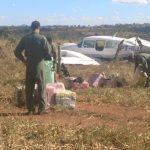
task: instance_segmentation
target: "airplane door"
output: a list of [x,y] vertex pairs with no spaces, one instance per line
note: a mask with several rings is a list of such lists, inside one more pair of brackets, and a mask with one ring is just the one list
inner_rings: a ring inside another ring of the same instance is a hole
[[102,57],[107,58],[112,58],[115,56],[117,49],[117,45],[119,44],[115,41],[107,41],[109,40],[105,41],[99,40],[101,41],[97,41],[98,49],[97,48],[95,49],[99,50],[99,53]]

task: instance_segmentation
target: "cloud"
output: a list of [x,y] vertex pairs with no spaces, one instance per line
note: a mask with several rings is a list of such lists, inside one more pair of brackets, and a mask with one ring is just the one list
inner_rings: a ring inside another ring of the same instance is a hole
[[62,14],[56,14],[54,15],[48,16],[43,18],[39,18],[39,19],[41,22],[41,24],[52,25],[79,25],[77,24],[84,25],[97,25],[104,24],[104,18],[101,16],[69,16]]
[[[124,17],[120,15],[120,12],[116,12],[114,11],[111,16],[91,16],[87,15],[83,16],[71,15],[59,14],[52,14],[49,16],[38,16],[34,17],[30,16],[21,16],[16,18],[14,15],[13,17],[7,16],[0,16],[0,25],[21,25],[23,24],[30,25],[33,20],[39,20],[41,23],[41,25],[93,25],[112,24],[118,24],[123,23],[121,24],[128,23],[150,23],[150,15],[146,15],[142,13],[141,12],[136,14],[136,16],[132,15],[128,16],[124,16]],[[12,24],[12,20],[14,20],[13,22]]]
[[50,16],[45,16],[37,18],[27,17],[21,18],[23,19],[17,22],[24,22],[21,24],[29,24],[34,20],[38,20],[40,21],[42,25],[94,25],[111,24],[118,24],[123,23],[121,24],[128,23],[149,23],[150,17],[150,16],[144,16],[144,14],[140,13],[135,16],[126,17],[122,17],[118,14],[120,13],[115,13],[111,15],[113,16],[106,17],[102,16],[74,16],[70,16],[63,14],[54,14]]
[[0,20],[4,20],[6,17],[7,16],[0,16]]
[[126,3],[140,4],[149,4],[150,2],[150,0],[112,0],[113,2]]
[[118,16],[112,16],[112,19],[115,20],[120,20],[120,17]]
[[117,16],[112,16],[111,20],[112,22],[112,24],[121,23],[123,22],[121,18],[120,17],[116,15]]
[[99,16],[98,15],[97,20],[103,20],[103,17]]

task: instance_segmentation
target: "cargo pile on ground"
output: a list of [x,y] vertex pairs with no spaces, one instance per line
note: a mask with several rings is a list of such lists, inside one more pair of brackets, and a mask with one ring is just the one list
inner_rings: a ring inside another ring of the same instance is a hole
[[71,89],[84,89],[92,87],[94,88],[98,88],[102,87],[100,88],[108,87],[113,88],[122,87],[126,84],[126,80],[124,79],[123,79],[117,75],[112,75],[107,78],[105,75],[105,73],[95,73],[97,74],[93,74],[86,80],[81,77],[69,77],[65,78],[65,82],[67,87]]

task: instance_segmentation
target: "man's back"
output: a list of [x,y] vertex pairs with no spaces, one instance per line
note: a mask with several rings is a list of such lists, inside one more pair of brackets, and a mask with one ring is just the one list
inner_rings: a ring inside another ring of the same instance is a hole
[[49,53],[50,50],[49,49],[50,47],[48,43],[46,38],[43,36],[37,33],[33,33],[35,32],[32,33],[27,35],[23,38],[22,39],[17,47],[15,51],[15,55],[19,58],[23,57],[21,56],[23,51],[25,50],[25,55],[27,59],[27,64],[33,64],[31,65],[37,64],[44,59],[51,59],[51,57]]

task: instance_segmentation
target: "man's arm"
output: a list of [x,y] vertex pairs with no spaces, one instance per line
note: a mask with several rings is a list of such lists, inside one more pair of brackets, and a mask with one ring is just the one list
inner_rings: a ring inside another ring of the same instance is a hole
[[22,53],[25,49],[24,38],[22,39],[21,40],[18,45],[14,51],[15,56],[24,63],[26,63],[26,59],[24,57]]
[[51,47],[49,43],[45,37],[43,39],[43,47],[45,54],[46,59],[52,60],[51,59],[51,50],[52,52]]
[[51,47],[52,51],[51,49],[51,53],[53,57],[55,64],[57,61],[57,52],[56,54],[57,51],[56,46],[52,44]]

